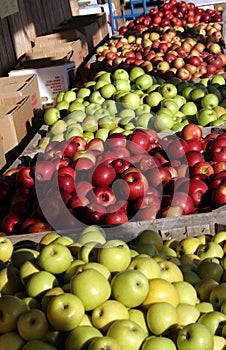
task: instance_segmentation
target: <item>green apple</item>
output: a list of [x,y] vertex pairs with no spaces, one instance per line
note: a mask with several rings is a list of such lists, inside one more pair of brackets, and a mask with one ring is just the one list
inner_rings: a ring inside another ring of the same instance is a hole
[[173,283],[178,293],[179,297],[179,302],[182,303],[186,304],[195,305],[197,304],[198,298],[196,290],[194,286],[185,281],[178,281]]
[[69,140],[74,137],[77,136],[83,136],[83,131],[82,133],[81,128],[70,126],[72,127],[68,127],[66,132],[64,136],[65,140]]
[[106,141],[108,138],[110,130],[106,128],[99,128],[95,133],[95,138],[98,138],[104,141]]
[[105,235],[102,234],[102,232],[95,230],[91,231],[82,233],[78,240],[78,243],[82,245],[83,245],[90,242],[94,242],[102,244],[106,243],[106,240]]
[[186,100],[187,102],[192,100],[191,94],[192,92],[195,88],[193,85],[188,85],[190,86],[185,87],[183,91],[182,90],[182,95]]
[[72,244],[73,242],[74,244],[73,238],[72,238],[69,236],[63,235],[65,236],[61,235],[63,236],[56,237],[56,239],[51,243],[59,244],[64,246],[68,246]]
[[140,106],[141,102],[140,96],[134,92],[129,92],[124,95],[123,95],[121,99],[122,105],[124,108],[129,109],[135,110]]
[[67,125],[65,121],[61,119],[62,120],[58,120],[51,126],[50,131],[53,135],[57,135],[63,133],[67,130]]
[[97,260],[97,253],[99,249],[99,244],[95,242],[91,242],[81,246],[78,253],[78,259],[82,260],[87,263],[90,262],[96,262]]
[[210,84],[214,84],[223,85],[223,87],[226,83],[225,79],[223,75],[216,75],[211,79]]
[[216,334],[217,335],[221,334],[221,333],[223,326],[226,322],[226,315],[219,311],[212,311],[201,315],[198,321],[198,323],[205,325],[208,328],[212,335]]
[[163,245],[163,240],[159,233],[155,231],[150,229],[147,229],[140,232],[135,239],[135,247],[137,247],[142,244],[153,244],[157,249],[159,251],[162,249]]
[[40,340],[30,340],[23,346],[22,350],[41,350],[39,349],[46,350],[57,350],[57,348],[56,347],[52,345],[47,342]]
[[69,249],[67,246],[60,244],[55,242],[51,243],[43,248],[40,253],[38,257],[38,262],[41,268],[44,270],[54,274],[60,274],[66,271],[70,265],[73,259],[73,258]]
[[166,131],[164,130],[169,130],[173,127],[174,123],[172,116],[165,112],[160,112],[158,111],[156,116],[154,120],[154,128],[159,131],[162,132]]
[[211,333],[208,328],[204,325],[197,323],[192,323],[188,325],[187,325],[180,330],[177,339],[177,346],[178,350],[189,350],[200,349],[202,348],[206,350],[213,350],[214,343],[213,342],[213,337]]
[[192,90],[191,95],[191,100],[195,102],[199,102],[208,92],[208,90],[204,85],[200,86],[202,85],[198,86],[197,88],[197,86]]
[[19,269],[25,261],[27,261],[38,257],[39,253],[37,250],[23,247],[25,248],[20,248],[16,250],[13,251],[11,259],[11,263],[16,267]]
[[106,80],[101,80],[101,79],[97,81],[94,87],[94,91],[98,91],[99,90],[104,86],[108,84],[109,84],[111,83]]
[[144,90],[148,90],[153,84],[153,79],[151,75],[147,74],[144,74],[140,75],[140,76],[136,78],[135,83],[137,89],[144,91]]
[[23,299],[23,300],[27,305],[29,309],[41,309],[41,303],[38,299],[31,297],[25,297],[21,299]]
[[74,275],[78,267],[86,263],[82,260],[76,258],[76,259],[73,260],[67,270],[64,272],[63,277],[64,283],[66,283],[70,282],[71,277]]
[[77,296],[70,293],[65,293],[58,295],[54,296],[50,301],[47,307],[47,318],[49,322],[54,329],[66,332],[70,331],[79,325],[83,317],[85,312],[83,304],[81,300]]
[[0,291],[2,295],[12,294],[12,295],[23,290],[23,286],[19,275],[19,269],[14,266],[10,263],[8,265],[1,270],[0,271]]
[[58,93],[56,97],[56,103],[61,102],[63,99],[65,92],[62,92],[62,91]]
[[179,296],[177,291],[174,285],[170,282],[164,279],[160,278],[156,278],[154,279],[150,279],[149,282],[149,289],[148,294],[142,305],[145,309],[148,309],[150,305],[160,302],[166,302],[172,304],[175,308],[179,303]]
[[113,298],[119,301],[124,305],[129,308],[136,307],[142,304],[147,296],[149,290],[149,286],[147,277],[141,272],[137,270],[126,270],[117,273],[113,278],[111,282],[111,294]]
[[189,304],[179,303],[176,309],[177,311],[178,321],[178,325],[180,326],[184,326],[193,323],[197,322],[198,318],[199,320],[200,312],[195,305]]
[[114,85],[116,92],[118,91],[125,92],[129,92],[131,89],[130,81],[126,79],[118,79],[114,81]]
[[95,308],[92,312],[92,322],[93,326],[100,330],[102,333],[106,334],[107,331],[110,326],[114,321],[122,319],[129,319],[129,312],[126,306],[120,302],[116,300],[113,300],[109,299],[104,302]]
[[113,74],[113,79],[116,80],[121,79],[125,79],[129,80],[130,76],[129,78],[129,73],[124,69],[119,68],[115,70]]
[[124,320],[119,320],[114,322],[109,328],[106,335],[112,337],[118,341],[121,350],[136,350],[140,349],[141,345],[146,337],[146,334],[142,327],[140,326],[136,323],[128,319]]
[[129,310],[129,319],[133,321],[139,325],[143,328],[147,336],[148,336],[149,332],[146,321],[145,313],[141,310],[137,308],[132,308],[130,309]]
[[18,317],[17,322],[17,330],[20,336],[27,341],[35,339],[39,339],[42,340],[45,336],[47,333],[49,329],[49,325],[44,312],[42,310],[36,309],[31,309],[33,310],[28,310],[24,312]]
[[98,130],[98,121],[96,117],[94,116],[96,115],[87,115],[84,119],[82,123],[81,124],[82,128],[84,132],[94,132]]
[[138,128],[140,127],[144,129],[149,129],[150,121],[153,117],[154,115],[152,113],[148,112],[149,113],[144,113],[142,114],[137,118],[136,125]]
[[161,349],[168,350],[176,350],[176,346],[174,342],[169,338],[163,336],[159,337],[158,336],[156,337],[151,336],[147,338],[146,338],[141,348],[141,350],[157,350]]
[[171,98],[164,98],[161,102],[161,107],[167,108],[173,115],[177,113],[179,108],[178,107],[177,103],[175,102],[173,98],[169,99]]
[[40,240],[37,246],[37,250],[39,251],[45,246],[49,244],[55,240],[56,238],[60,237],[60,234],[54,231],[50,231],[52,232],[49,232],[45,234],[44,235]]
[[36,258],[33,258],[33,259],[25,261],[20,268],[19,271],[20,278],[24,286],[26,285],[26,283],[31,275],[35,273],[40,271],[41,269]]
[[69,105],[68,112],[71,113],[77,110],[83,111],[84,113],[85,109],[85,105],[84,102],[80,102],[76,100],[74,101]]
[[110,131],[114,129],[117,125],[117,118],[116,120],[115,116],[110,115],[108,116],[103,117],[98,120],[99,126],[101,128],[105,128],[109,130]]
[[70,91],[66,91],[63,96],[63,100],[69,103],[75,100],[76,98],[76,92],[73,90],[68,90]]
[[199,299],[202,301],[208,302],[209,300],[210,294],[213,289],[217,286],[219,285],[217,281],[211,278],[204,278],[200,280],[195,286],[196,291]]
[[109,100],[105,100],[102,105],[102,108],[106,109],[109,113],[109,114],[114,115],[116,114],[118,110],[117,111],[117,106],[115,100],[111,99],[107,99]]
[[216,112],[213,109],[209,108],[204,108],[200,110],[197,116],[197,118],[199,125],[204,126],[204,127],[210,125],[210,123],[211,123],[217,120],[218,117]]
[[198,247],[197,254],[200,258],[201,260],[209,258],[222,258],[224,254],[223,248],[217,243],[212,241],[210,242],[205,243],[207,244],[202,244]]
[[109,298],[111,294],[111,287],[109,281],[104,277],[102,273],[94,269],[87,269],[76,275],[71,278],[70,284],[70,288],[71,292],[81,299],[82,302],[86,311],[91,311]]
[[138,66],[136,66],[132,68],[129,73],[129,78],[131,82],[133,82],[139,77],[144,74],[145,74],[145,72],[143,68]]
[[161,94],[164,98],[172,98],[177,95],[177,88],[174,84],[165,82],[161,85],[160,85],[159,89],[158,89]]
[[214,108],[218,106],[219,104],[219,100],[218,96],[213,93],[207,93],[203,98],[202,96],[200,103],[201,101],[201,106],[204,108]]
[[144,256],[141,254],[137,254],[132,260],[127,269],[133,269],[139,271],[145,275],[148,279],[156,278],[160,277],[161,271],[159,264],[152,258],[149,256]]
[[91,91],[90,89],[86,87],[83,87],[79,89],[77,93],[77,98],[81,98],[83,99],[90,96],[91,92]]
[[201,243],[199,239],[195,237],[187,237],[179,241],[176,247],[176,250],[179,257],[183,255],[194,254],[197,250]]
[[111,98],[116,90],[116,87],[111,83],[109,83],[105,85],[100,89],[100,92],[103,98],[107,99]]
[[147,104],[151,107],[154,107],[159,106],[160,103],[163,99],[163,97],[160,92],[156,91],[155,91],[148,93],[148,96],[146,96],[145,100]]
[[184,96],[180,95],[177,95],[172,98],[174,102],[176,102],[177,105],[179,110],[186,102],[186,100]]
[[161,335],[173,327],[177,325],[178,321],[177,311],[175,307],[171,304],[167,302],[159,302],[151,305],[149,307],[147,311],[146,318],[148,327],[152,334],[157,335]]
[[0,334],[1,334],[17,330],[17,321],[19,316],[23,313],[28,310],[28,307],[26,303],[21,299],[20,298],[13,295],[2,295],[0,299]]
[[209,261],[204,260],[199,263],[197,270],[198,275],[200,276],[201,280],[205,278],[205,279],[209,278],[214,280],[218,282],[220,282],[223,275],[224,270],[222,266],[220,264],[210,261]]
[[3,237],[0,237],[0,261],[7,262],[9,261],[12,255],[13,251],[13,244],[11,240],[5,236],[1,236]]
[[88,350],[99,350],[103,349],[114,350],[121,350],[121,348],[117,340],[111,337],[107,336],[102,336],[104,337],[93,339],[89,345]]
[[59,110],[59,111],[62,116],[61,112],[62,113],[66,114],[69,108],[69,102],[68,102],[64,100],[63,100],[59,102],[58,102],[55,107],[55,108]]
[[64,293],[64,290],[60,287],[56,287],[47,291],[43,296],[41,300],[41,309],[45,312],[46,312],[48,305],[51,299],[58,295],[60,295]]
[[176,264],[171,261],[167,260],[163,260],[158,263],[160,267],[161,272],[160,274],[160,278],[164,279],[170,282],[183,281],[183,274],[180,269]]
[[74,274],[76,274],[80,273],[85,270],[90,269],[94,269],[101,273],[106,279],[110,281],[111,277],[111,274],[107,267],[102,264],[95,262],[88,262],[77,266],[77,268]]
[[86,115],[93,115],[97,110],[101,108],[101,105],[97,103],[90,103],[89,105],[85,107],[85,111]]
[[79,322],[79,326],[85,325],[92,326],[93,326],[91,318],[91,316],[92,315],[88,314],[85,313],[80,323]]
[[55,135],[51,138],[51,142],[56,142],[54,141],[60,142],[64,141],[65,138],[64,133],[60,133],[62,134]]
[[44,113],[44,116],[43,116],[45,124],[49,125],[53,125],[59,118],[60,120],[60,113],[58,109],[54,107],[49,107],[51,108],[46,109]]
[[213,306],[210,302],[199,302],[196,306],[196,307],[200,313],[201,314],[208,313],[214,311]]
[[198,111],[197,107],[195,103],[196,102],[190,101],[186,102],[181,108],[180,111],[186,116],[196,116],[196,115]]
[[25,343],[24,339],[22,339],[16,331],[11,331],[13,332],[8,332],[4,334],[0,335],[0,338],[1,350],[10,350],[8,349],[20,350],[24,347],[23,346]]
[[78,110],[80,109],[76,110],[75,110],[69,114],[67,116],[65,120],[68,125],[68,121],[70,124],[70,121],[74,121],[79,123],[82,122],[86,115],[86,113],[82,110]]
[[89,102],[92,103],[101,105],[105,100],[102,96],[100,92],[101,91],[95,91],[91,93],[89,97]]
[[51,273],[47,271],[40,271],[31,275],[27,282],[26,287],[26,291],[28,296],[33,297],[37,297],[35,298],[41,299],[45,292],[50,289],[58,286],[58,281],[56,277]]
[[94,339],[98,338],[103,337],[102,333],[96,328],[92,326],[84,325],[82,326],[78,326],[68,333],[66,337],[65,346],[65,350],[75,350],[88,349],[89,345]]
[[106,71],[99,71],[101,72],[97,72],[95,76],[95,80],[98,81],[99,81],[103,80],[108,82],[109,84],[111,81],[111,73]]
[[102,247],[98,249],[97,257],[97,261],[107,267],[109,271],[115,273],[115,272],[119,272],[125,270],[129,265],[131,261],[131,258],[130,251],[129,247],[124,241],[115,239],[116,240],[108,240]]
[[200,281],[200,277],[198,275],[195,271],[184,271],[183,274],[184,280],[188,282],[194,286]]
[[209,301],[213,304],[214,308],[220,308],[222,304],[226,301],[226,282],[219,284],[214,287],[211,291],[209,297]]
[[226,346],[226,341],[225,337],[221,336],[214,335],[214,350],[224,350]]

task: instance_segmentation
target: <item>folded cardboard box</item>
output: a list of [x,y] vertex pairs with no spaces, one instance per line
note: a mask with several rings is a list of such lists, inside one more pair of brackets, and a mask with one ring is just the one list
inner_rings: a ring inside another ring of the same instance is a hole
[[39,88],[43,106],[46,107],[51,107],[55,106],[56,102],[56,97],[59,92],[64,92],[70,89],[73,84],[75,80],[76,74],[76,69],[74,61],[70,61],[70,58],[65,52],[53,55],[53,57],[47,57],[43,54],[43,50],[39,53],[29,53],[21,60],[18,63],[8,74],[10,77],[15,76],[20,76],[26,74],[36,74],[38,81]]
[[63,43],[72,42],[78,40],[76,39],[80,39],[82,52],[83,60],[86,58],[89,53],[88,48],[86,37],[82,32],[76,29],[72,29],[70,30],[63,30],[57,31],[53,33],[47,34],[42,36],[38,36],[34,39],[33,46],[37,48],[39,47],[43,47],[51,49],[51,47],[54,47],[62,44]]
[[14,101],[11,99],[11,104],[5,99],[0,100],[0,131],[1,129],[0,135],[3,146],[4,155],[18,145],[21,141],[27,134],[28,131],[31,126],[33,115],[33,111],[31,101],[31,96],[26,96],[24,97],[15,97]]
[[42,103],[38,83],[37,77],[35,74],[26,75],[9,77],[0,77],[0,98],[6,100],[10,104],[15,101],[15,97],[19,97],[30,96],[31,100],[32,107],[35,113],[42,110]]

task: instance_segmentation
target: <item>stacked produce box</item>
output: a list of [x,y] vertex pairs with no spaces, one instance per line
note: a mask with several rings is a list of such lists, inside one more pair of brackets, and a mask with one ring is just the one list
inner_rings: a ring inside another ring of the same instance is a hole
[[[192,3],[169,0],[150,10],[149,15],[142,15],[120,28],[119,37],[111,37],[108,42],[96,48],[95,58],[80,66],[74,86],[57,93],[53,105],[45,108],[43,115],[44,125],[19,158],[2,175],[0,185],[0,294],[0,348],[20,350],[95,350],[99,349],[134,350],[155,350],[159,349],[180,350],[222,350],[226,348],[226,282],[225,263],[226,241],[225,216],[226,194],[226,133],[225,129],[226,111],[226,56],[224,48],[222,13],[214,9],[203,9]],[[66,40],[53,33],[37,39],[35,47],[48,47],[48,40],[61,40],[64,47]],[[72,18],[57,28],[56,33],[75,30],[76,20]],[[68,33],[67,49],[75,44]],[[22,95],[15,92],[15,97],[20,100]],[[88,49],[95,46],[90,40]],[[2,104],[7,102],[5,94]]]

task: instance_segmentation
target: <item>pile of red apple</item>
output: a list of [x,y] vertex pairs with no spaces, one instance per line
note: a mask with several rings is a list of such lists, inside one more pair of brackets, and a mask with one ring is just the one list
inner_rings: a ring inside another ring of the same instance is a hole
[[156,27],[164,27],[168,26],[173,27],[183,27],[187,24],[210,23],[222,22],[222,17],[221,12],[216,10],[210,9],[206,9],[196,6],[195,3],[182,1],[171,0],[167,2],[163,2],[156,7],[151,8],[148,15],[143,14],[134,20],[129,22],[128,26],[122,26],[119,30],[120,35],[124,35],[126,31],[131,30],[135,30],[138,32],[144,31],[149,28]]
[[87,224],[110,225],[120,224],[132,221],[152,220],[160,218],[207,212],[226,204],[226,137],[225,133],[210,133],[204,136],[200,127],[192,123],[185,126],[182,131],[160,138],[154,130],[137,129],[127,137],[119,133],[115,133],[109,136],[105,142],[97,137],[87,142],[83,137],[77,136],[62,142],[50,142],[42,153],[37,153],[28,166],[19,166],[8,171],[4,176],[0,186],[1,224],[1,231],[8,235],[45,231],[53,229],[60,230],[75,228]]
[[37,245],[29,247],[20,246],[15,249],[8,237],[0,237],[0,259],[1,263],[0,278],[0,338],[1,350],[98,350],[102,349],[117,350],[188,350],[200,349],[211,350],[224,350],[226,345],[226,286],[225,259],[226,231],[221,231],[212,236],[204,235],[164,241],[158,233],[148,229],[142,232],[130,242],[107,236],[107,231],[96,225],[92,225],[81,231],[76,240],[69,236],[62,236],[55,232],[45,234]]

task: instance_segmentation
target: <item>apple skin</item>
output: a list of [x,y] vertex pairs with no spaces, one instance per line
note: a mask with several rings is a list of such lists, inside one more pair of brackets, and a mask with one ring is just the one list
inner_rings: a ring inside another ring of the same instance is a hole
[[163,336],[159,337],[155,337],[149,336],[151,337],[147,337],[144,342],[141,349],[143,350],[147,350],[151,349],[154,350],[163,349],[163,348],[167,350],[176,350],[176,346],[174,342],[169,338]]
[[201,324],[197,323],[193,323],[188,325],[187,325],[180,330],[178,335],[177,338],[177,344],[178,350],[191,350],[195,348],[197,348],[197,349],[201,346],[205,346],[205,350],[212,350],[213,348],[213,339],[212,335],[207,327]]
[[20,350],[24,346],[25,342],[19,335],[16,331],[11,331],[13,332],[8,332],[1,335],[0,338],[0,342],[3,350],[7,349],[11,349],[12,348],[16,350]]
[[113,338],[108,336],[102,336],[104,337],[93,339],[89,345],[89,346],[88,350],[93,350],[106,349],[104,348],[111,350],[109,349],[116,350],[121,350],[121,348],[119,344],[116,339]]
[[9,238],[0,236],[0,261],[5,262],[5,263],[9,261],[12,255],[14,249],[13,246],[12,242]]
[[70,331],[79,325],[84,315],[84,307],[81,301],[77,296],[70,293],[62,293],[64,294],[57,295],[51,299],[47,307],[47,318],[49,322],[54,329],[66,332]]
[[127,350],[128,348],[132,350],[136,350],[139,349],[142,343],[146,337],[146,334],[142,327],[133,321],[129,320],[120,320],[116,321],[110,326],[106,335],[112,337],[117,340],[120,345],[121,350]]
[[177,311],[175,307],[171,304],[166,302],[160,302],[152,304],[148,307],[146,318],[148,327],[152,334],[156,335],[157,336],[164,334],[168,330],[173,327],[177,325],[178,321]]
[[[141,272],[136,270],[131,270],[127,269],[129,270],[122,271],[116,274],[113,278],[111,282],[111,291],[113,298],[119,301],[124,305],[129,308],[137,307],[142,304],[146,297],[148,293],[149,288],[148,281],[147,277]],[[133,291],[131,296],[130,291]]]
[[111,288],[109,282],[101,273],[96,270],[92,269],[88,269],[83,271],[79,274],[73,276],[70,282],[70,291],[74,294],[79,297],[83,304],[86,311],[92,310],[98,306],[109,298],[111,293]]
[[49,325],[46,317],[44,312],[42,310],[36,309],[32,309],[25,312],[18,317],[17,324],[17,329],[20,336],[27,341],[35,339],[44,339],[49,329]]
[[3,334],[8,332],[15,331],[17,328],[17,320],[19,316],[20,315],[24,312],[28,310],[28,308],[25,302],[21,299],[13,295],[2,295],[0,299],[0,306],[1,314],[4,315],[4,323],[2,320],[0,327],[0,333]]
[[98,251],[97,257],[97,261],[107,267],[110,272],[114,273],[122,271],[126,269],[129,265],[131,261],[131,256],[129,247],[125,242],[115,239],[117,240],[110,240],[105,243]]
[[105,187],[103,186],[108,186],[112,183],[116,176],[116,172],[114,168],[109,164],[104,163],[100,163],[102,164],[97,165],[93,171],[92,176],[92,182],[93,186],[100,186]]
[[[65,350],[70,350],[86,348],[88,349],[89,345],[94,339],[101,338],[103,337],[102,333],[96,328],[92,326],[86,325],[81,325],[79,326],[78,326],[68,333],[66,338],[65,345]],[[75,349],[75,345],[76,343],[76,347]]]

